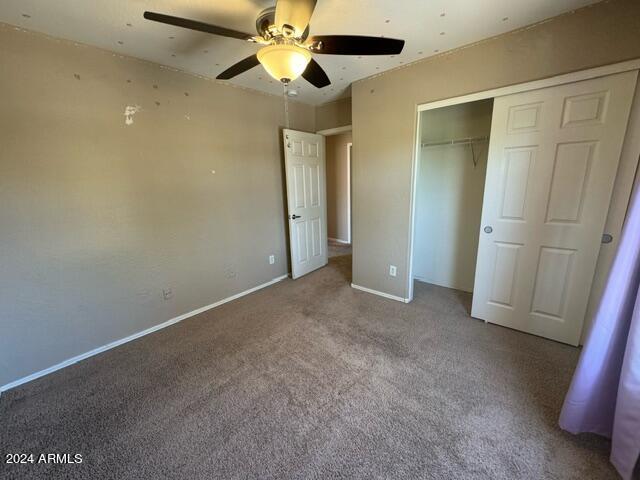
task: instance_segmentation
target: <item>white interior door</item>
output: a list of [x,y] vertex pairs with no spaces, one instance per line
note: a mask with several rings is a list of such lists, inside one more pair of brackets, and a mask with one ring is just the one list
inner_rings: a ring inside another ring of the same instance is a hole
[[326,191],[325,137],[321,135],[285,129],[283,133],[284,137],[286,178],[292,276],[295,279],[327,264],[327,216]]
[[473,299],[472,316],[494,323],[575,345],[579,342],[602,236],[636,82],[637,72],[628,72],[606,77],[496,98],[494,106]]

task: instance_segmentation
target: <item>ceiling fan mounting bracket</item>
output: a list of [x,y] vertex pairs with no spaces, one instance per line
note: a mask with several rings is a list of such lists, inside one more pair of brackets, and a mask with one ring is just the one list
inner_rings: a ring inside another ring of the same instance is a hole
[[286,24],[285,23],[282,27],[282,34],[284,37],[291,38],[295,38],[295,28],[290,25]]
[[315,41],[307,46],[308,49],[314,52],[319,52],[323,49],[324,45],[325,44],[321,41]]

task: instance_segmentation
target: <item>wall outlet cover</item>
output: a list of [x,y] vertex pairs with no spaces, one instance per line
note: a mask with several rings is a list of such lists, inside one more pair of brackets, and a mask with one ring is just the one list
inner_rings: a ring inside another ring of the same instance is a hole
[[397,273],[397,269],[395,265],[390,265],[389,268],[389,275],[393,277],[395,277]]
[[275,262],[275,255],[270,255],[269,258],[269,264],[273,265]]

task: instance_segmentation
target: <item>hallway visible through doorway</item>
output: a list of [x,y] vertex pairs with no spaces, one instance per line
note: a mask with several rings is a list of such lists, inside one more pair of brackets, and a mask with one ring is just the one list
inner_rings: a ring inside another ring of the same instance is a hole
[[350,130],[326,136],[326,165],[327,223],[328,253],[329,257],[333,257],[349,255],[349,265],[351,261],[351,170],[352,134]]

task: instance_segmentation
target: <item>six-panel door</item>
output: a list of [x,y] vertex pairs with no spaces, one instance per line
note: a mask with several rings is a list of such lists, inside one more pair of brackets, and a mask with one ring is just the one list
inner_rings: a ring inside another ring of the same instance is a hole
[[292,273],[292,279],[310,272],[327,264],[326,199],[326,178],[324,148],[324,136],[286,129],[284,133],[286,178]]
[[571,344],[578,345],[625,132],[636,80],[636,71],[581,82],[495,98],[473,300],[472,316],[495,323]]

